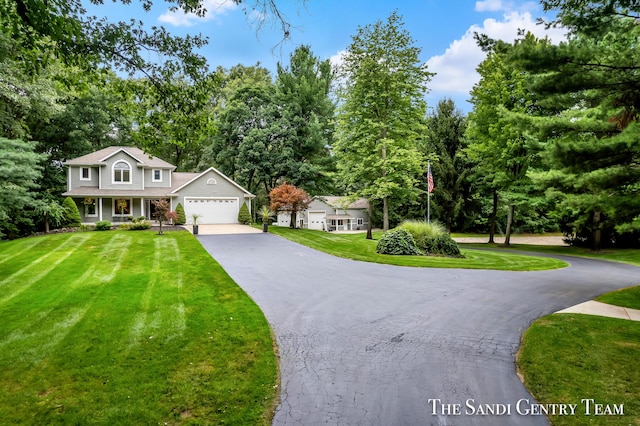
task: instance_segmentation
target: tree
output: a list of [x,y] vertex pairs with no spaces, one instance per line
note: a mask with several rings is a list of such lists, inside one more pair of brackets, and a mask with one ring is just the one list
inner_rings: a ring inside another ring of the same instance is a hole
[[239,210],[238,218],[238,222],[242,223],[243,224],[250,224],[251,222],[251,215],[248,208],[246,203],[243,202]]
[[534,154],[529,148],[529,142],[524,132],[512,120],[511,113],[534,113],[535,107],[534,99],[527,88],[527,75],[508,62],[505,57],[510,47],[505,44],[495,45],[477,69],[481,77],[480,81],[473,88],[470,101],[475,107],[469,115],[469,124],[466,134],[469,140],[469,145],[466,151],[471,159],[476,165],[476,172],[481,175],[492,194],[493,202],[490,230],[490,242],[493,242],[498,204],[498,195],[501,190],[509,204],[505,242],[509,246],[512,222],[518,197],[508,191],[515,189],[526,177],[528,167],[532,163]]
[[48,233],[50,230],[50,224],[54,226],[54,227],[60,225],[63,221],[65,217],[65,208],[56,201],[52,199],[46,200],[42,199],[37,202],[35,208],[35,213],[44,217],[45,233]]
[[[416,142],[425,131],[424,119],[426,110],[424,98],[427,83],[432,75],[419,60],[420,49],[416,47],[409,33],[405,30],[400,16],[394,11],[384,23],[380,21],[358,30],[344,56],[339,75],[342,86],[339,90],[340,105],[337,123],[337,138],[334,149],[338,164],[339,177],[351,192],[369,199],[371,205],[373,200],[381,200],[383,205],[383,229],[389,230],[389,205],[392,199],[406,204],[414,201],[419,195],[417,188],[418,177],[423,171],[423,159]],[[367,237],[371,237],[370,226]]]
[[[466,128],[466,118],[451,99],[444,99],[439,102],[434,112],[427,117],[427,128],[425,146],[425,156],[435,159],[431,162],[432,173],[437,179],[432,198],[432,209],[434,216],[442,222],[451,233],[455,226],[459,230],[464,226],[466,217],[471,215],[465,205],[470,197],[470,188],[469,175],[472,167],[464,152],[467,145],[464,135]],[[426,177],[422,184],[426,191]]]
[[70,227],[77,227],[81,225],[81,218],[78,207],[71,197],[66,197],[63,202],[62,206],[64,213],[62,225]]
[[297,213],[306,209],[312,200],[306,191],[293,185],[285,183],[284,182],[269,192],[270,202],[270,210],[277,212],[282,212],[287,213],[291,216],[290,228],[296,228],[296,223]]
[[41,176],[41,168],[39,164],[43,156],[34,152],[33,145],[24,141],[7,139],[0,137],[0,191],[1,195],[0,200],[0,236],[4,235],[4,231],[14,234],[19,231],[14,224],[18,216],[24,217],[24,210],[28,207],[35,207],[37,195],[34,191],[37,179]]
[[285,67],[278,63],[276,82],[276,103],[283,106],[281,114],[287,125],[292,127],[293,133],[288,142],[291,147],[292,156],[288,169],[283,177],[293,184],[311,190],[320,191],[327,186],[325,171],[331,168],[332,162],[328,147],[332,144],[333,131],[334,105],[329,96],[332,79],[331,66],[329,60],[322,61],[313,55],[309,46],[300,46],[291,54],[289,66]]
[[184,225],[186,222],[186,216],[184,208],[180,202],[176,207],[176,212],[177,218],[175,223],[178,225]]
[[526,40],[519,44],[513,55],[513,61],[534,76],[530,90],[541,98],[540,103],[548,112],[545,117],[524,122],[526,127],[534,129],[544,151],[548,172],[544,178],[548,195],[558,201],[564,229],[578,244],[585,243],[597,250],[606,245],[623,243],[635,246],[640,245],[640,198],[638,192],[640,185],[640,82],[640,54],[637,49],[637,41],[640,33],[635,16],[626,16],[640,11],[636,2],[616,1],[601,3],[583,1],[560,3],[546,1],[545,7],[560,7],[559,21],[571,29],[569,40],[556,46],[550,45],[541,46]]
[[[163,223],[178,219],[175,211],[170,211],[170,202],[166,199],[160,199],[158,200],[153,200],[152,203],[155,209],[153,215],[154,219],[159,222],[159,229],[158,234],[161,235],[163,234]],[[195,220],[194,223],[195,226]]]

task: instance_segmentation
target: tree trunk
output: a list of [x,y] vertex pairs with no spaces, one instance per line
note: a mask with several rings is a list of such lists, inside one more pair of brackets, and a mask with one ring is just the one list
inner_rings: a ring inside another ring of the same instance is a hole
[[384,197],[383,200],[383,231],[388,231],[389,229],[389,220],[388,201],[388,197]]
[[602,247],[601,246],[601,228],[600,224],[601,216],[601,211],[595,210],[593,217],[593,251],[600,251]]
[[49,213],[46,213],[45,216],[45,233],[49,233],[50,229],[49,222]]
[[371,200],[368,200],[369,207],[368,208],[368,216],[367,232],[366,239],[372,240],[372,223],[373,209]]
[[492,244],[494,243],[494,239],[496,224],[496,219],[499,199],[498,198],[498,193],[496,189],[494,189],[493,192],[493,207],[490,219],[490,232],[488,244]]
[[514,216],[515,210],[515,205],[510,203],[508,213],[506,230],[505,239],[505,245],[508,246],[510,245],[511,228]]
[[297,228],[296,227],[296,213],[297,213],[296,211],[292,211],[291,214],[290,228],[293,229]]

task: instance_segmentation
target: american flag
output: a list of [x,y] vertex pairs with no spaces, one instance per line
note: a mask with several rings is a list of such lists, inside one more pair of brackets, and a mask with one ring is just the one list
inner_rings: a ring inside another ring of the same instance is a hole
[[432,174],[430,166],[430,163],[428,163],[428,176],[427,174],[428,182],[428,192],[431,193],[433,192],[434,188],[434,183]]

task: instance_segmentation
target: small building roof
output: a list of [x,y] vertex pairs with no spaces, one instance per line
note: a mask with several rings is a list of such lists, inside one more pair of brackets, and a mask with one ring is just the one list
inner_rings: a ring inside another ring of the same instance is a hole
[[353,201],[350,201],[349,197],[343,196],[319,196],[319,198],[323,200],[332,207],[340,209],[368,209],[369,205],[368,200],[364,198],[360,198]]

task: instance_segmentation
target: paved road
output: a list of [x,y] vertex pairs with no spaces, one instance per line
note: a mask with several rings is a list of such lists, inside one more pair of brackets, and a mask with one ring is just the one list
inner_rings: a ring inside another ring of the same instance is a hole
[[[518,400],[521,413],[535,402],[516,376],[514,359],[522,332],[538,317],[590,299],[603,292],[640,283],[640,269],[625,265],[571,258],[571,267],[553,271],[516,272],[407,268],[351,261],[327,255],[270,234],[199,236],[201,243],[263,310],[275,333],[281,356],[281,401],[274,419],[274,425],[521,425],[548,424],[544,416],[521,415],[516,412]],[[497,411],[510,409],[511,415],[480,416],[478,407]],[[461,415],[451,415],[456,409],[458,403]],[[446,407],[429,400],[439,399]]]

